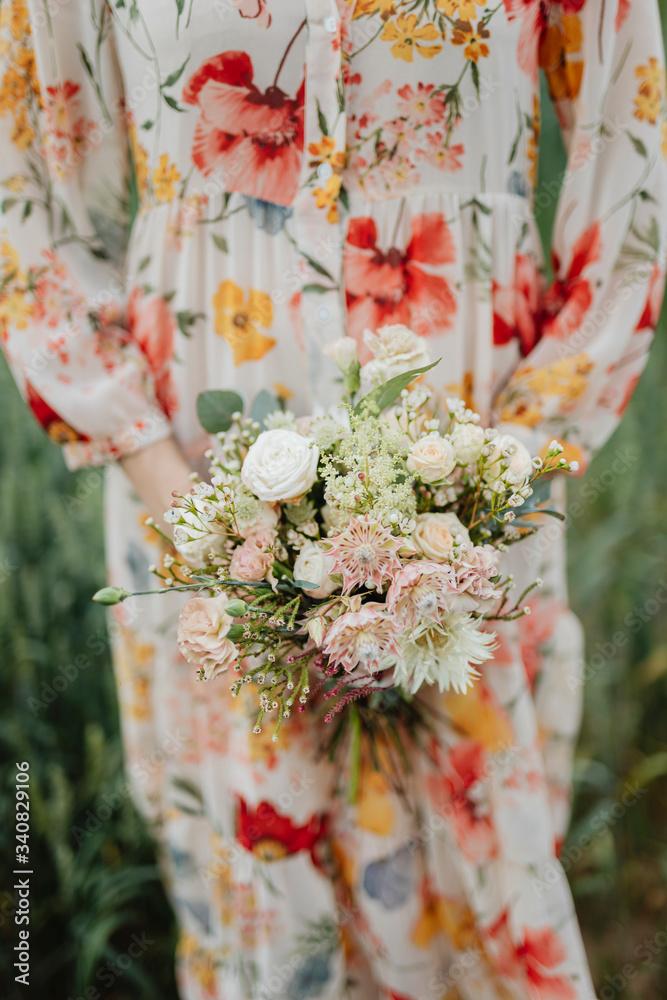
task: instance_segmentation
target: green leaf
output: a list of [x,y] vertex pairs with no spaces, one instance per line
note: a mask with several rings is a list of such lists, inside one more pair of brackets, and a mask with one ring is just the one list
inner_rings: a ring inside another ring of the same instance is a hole
[[216,234],[212,234],[212,239],[217,248],[223,252],[228,254],[228,245],[226,240],[224,236]]
[[477,65],[475,62],[471,62],[471,71],[473,83],[478,99],[480,95],[479,84],[479,70]]
[[328,270],[313,258],[304,252],[303,256],[311,267],[318,273],[326,277],[335,285],[335,280]]
[[177,101],[172,97],[162,92],[162,96],[166,103],[170,107],[174,110],[181,112],[185,112],[185,109],[180,107]]
[[349,210],[349,198],[347,190],[344,186],[341,186],[339,193],[339,199],[343,205],[347,212]]
[[440,359],[426,366],[406,372],[394,377],[374,389],[360,400],[354,408],[354,413],[359,415],[365,410],[374,415],[378,415],[396,400],[400,394],[417,376],[430,370],[438,364]]
[[326,118],[321,108],[318,99],[317,101],[317,107],[318,121],[321,132],[325,136],[329,136],[328,126]]
[[198,396],[196,405],[198,418],[203,428],[210,433],[215,434],[227,431],[232,425],[232,414],[236,412],[242,412],[244,407],[243,399],[238,393],[226,390],[212,390],[201,392]]
[[185,0],[175,0],[178,14],[179,18],[183,12],[185,4]]
[[147,131],[153,128],[155,122],[151,120],[147,120],[140,126],[142,130],[146,130]]
[[9,197],[2,200],[0,204],[0,210],[3,214],[7,211],[14,206],[19,203],[19,198]]
[[626,134],[632,143],[637,153],[645,158],[649,157],[648,156],[647,150],[642,140],[628,132]]
[[93,82],[95,81],[94,70],[91,61],[81,43],[77,43],[77,47],[79,50],[83,62],[87,72]]
[[151,260],[151,255],[149,254],[142,258],[138,265],[137,269],[137,273],[140,273],[147,267]]
[[257,422],[264,428],[264,421],[269,414],[280,409],[280,404],[277,398],[273,396],[267,390],[263,390],[255,397],[250,410],[250,419]]
[[302,589],[309,590],[317,589],[321,584],[300,580],[293,580],[294,586]]
[[309,283],[301,287],[303,292],[308,293],[312,293],[323,294],[331,290],[328,286],[323,285],[315,283]]
[[169,74],[162,84],[162,87],[171,87],[177,82],[183,73],[190,58],[189,54],[186,59],[178,69]]
[[200,318],[205,318],[205,313],[201,312],[195,313],[188,310],[185,310],[176,312],[178,327],[185,336],[192,336],[192,332],[189,328]]

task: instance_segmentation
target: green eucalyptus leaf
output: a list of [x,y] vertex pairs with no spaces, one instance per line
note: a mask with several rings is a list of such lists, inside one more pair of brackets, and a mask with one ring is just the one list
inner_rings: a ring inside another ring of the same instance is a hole
[[236,412],[242,412],[244,407],[243,399],[238,393],[226,390],[211,390],[200,393],[197,398],[197,412],[198,418],[203,428],[210,433],[215,434],[226,431],[232,426],[232,414]]
[[255,398],[252,404],[250,412],[250,416],[252,420],[258,422],[263,428],[266,417],[280,408],[279,401],[266,390],[262,390]]

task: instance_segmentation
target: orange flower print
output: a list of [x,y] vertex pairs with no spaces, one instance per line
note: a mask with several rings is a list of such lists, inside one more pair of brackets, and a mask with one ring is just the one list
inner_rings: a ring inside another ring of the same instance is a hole
[[80,114],[79,84],[68,79],[56,85],[46,88],[44,99],[45,126],[44,133],[44,153],[50,173],[59,180],[63,180],[74,172],[82,161],[89,146],[89,135],[96,127],[96,123]]
[[340,171],[344,168],[346,161],[346,152],[343,150],[336,150],[335,145],[335,141],[332,137],[323,135],[319,142],[311,142],[308,147],[308,151],[312,158],[309,162],[310,167],[316,167],[323,163],[327,163],[336,172]]
[[565,100],[575,100],[579,94],[583,77],[584,62],[581,56],[583,37],[580,18],[577,14],[567,14],[557,21],[548,25],[543,34],[539,51],[539,63],[545,74],[552,99],[556,101]]
[[454,45],[465,45],[463,54],[466,59],[476,63],[482,57],[488,57],[489,53],[489,48],[484,39],[488,38],[490,34],[487,28],[482,27],[475,30],[469,22],[459,22],[456,28],[453,32],[451,40]]
[[249,289],[246,302],[243,290],[230,279],[222,282],[213,298],[215,332],[227,340],[233,352],[234,364],[238,366],[246,361],[259,360],[276,345],[275,339],[264,335],[257,328],[258,324],[266,329],[270,327],[273,320],[273,304],[269,295],[262,291]]
[[313,192],[316,200],[316,204],[317,208],[327,208],[327,222],[332,223],[336,223],[339,218],[337,200],[341,189],[342,183],[340,176],[333,174],[325,183],[324,187],[315,188]]
[[399,58],[407,62],[413,62],[415,50],[424,58],[432,58],[442,50],[442,45],[425,45],[424,42],[442,38],[442,34],[433,23],[427,23],[418,27],[416,14],[399,14],[396,20],[387,22],[380,38],[385,41],[392,41],[391,53],[395,58]]
[[455,18],[462,21],[468,21],[476,19],[477,15],[477,7],[484,7],[486,4],[486,0],[437,0],[436,7],[443,12],[446,16]]

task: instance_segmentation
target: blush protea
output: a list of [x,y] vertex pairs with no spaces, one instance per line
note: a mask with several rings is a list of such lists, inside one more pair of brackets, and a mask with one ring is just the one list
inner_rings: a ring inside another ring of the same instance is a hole
[[358,665],[372,673],[379,671],[383,658],[399,655],[398,637],[399,633],[395,621],[386,615],[384,605],[367,603],[357,612],[347,612],[340,616],[328,630],[323,646],[323,651],[329,658],[332,665],[341,666],[350,674]]
[[473,596],[460,592],[454,570],[450,566],[423,560],[406,564],[395,577],[387,593],[387,608],[402,626],[413,628],[423,619],[439,619],[443,612],[465,612],[477,609],[478,603]]
[[329,540],[331,547],[327,554],[334,559],[331,572],[341,574],[343,578],[343,594],[349,593],[354,587],[366,583],[369,587],[373,586],[381,593],[384,579],[390,579],[402,567],[397,554],[403,540],[392,535],[391,531],[377,521],[366,517],[351,519],[349,525],[339,534]]

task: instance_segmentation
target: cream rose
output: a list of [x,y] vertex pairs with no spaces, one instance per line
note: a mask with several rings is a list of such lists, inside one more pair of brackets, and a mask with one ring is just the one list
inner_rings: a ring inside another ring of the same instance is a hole
[[456,457],[451,442],[437,434],[431,434],[417,440],[413,445],[407,460],[408,470],[418,475],[424,482],[435,483],[445,479],[456,466]]
[[212,598],[194,597],[184,606],[180,614],[177,635],[177,641],[181,653],[188,662],[201,665],[204,672],[204,679],[209,680],[228,669],[237,658],[238,652],[233,643],[226,637],[234,620],[225,611],[229,599],[224,593]]
[[426,558],[438,562],[446,562],[450,557],[455,543],[455,539],[460,537],[461,541],[466,544],[470,541],[468,531],[454,513],[426,513],[417,516],[417,525],[411,537],[414,542]]
[[364,342],[373,355],[373,359],[361,367],[362,390],[368,390],[387,381],[393,377],[408,371],[428,365],[431,360],[426,350],[423,339],[407,327],[401,324],[381,326],[375,333],[368,329],[364,330]]
[[263,431],[249,449],[241,470],[241,480],[259,499],[270,502],[295,500],[307,492],[316,479],[319,456],[319,449],[296,431],[282,429]]
[[340,583],[332,580],[330,575],[333,567],[333,559],[328,555],[323,545],[314,541],[305,541],[294,564],[294,579],[317,584],[317,589],[308,589],[304,591],[308,596],[316,598],[325,598],[329,596],[340,587]]
[[460,464],[466,465],[478,462],[485,439],[484,430],[475,423],[465,423],[457,424],[451,434],[452,443],[457,460]]
[[[490,482],[498,477],[502,472],[501,466],[506,465],[506,472],[512,473],[514,477],[519,477],[511,485],[523,485],[533,475],[532,457],[525,445],[512,435],[506,434],[499,434],[492,441],[493,449],[483,475],[485,481]],[[513,454],[509,456],[503,455],[503,451],[509,448],[513,448]]]

